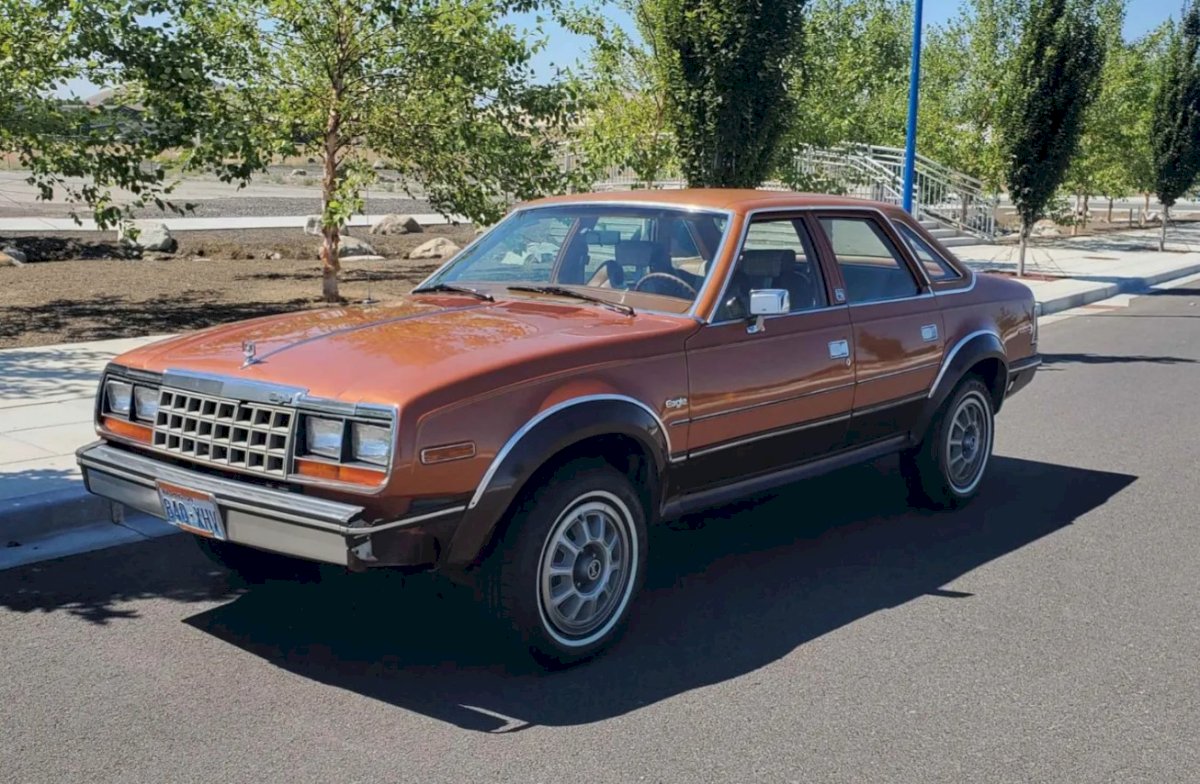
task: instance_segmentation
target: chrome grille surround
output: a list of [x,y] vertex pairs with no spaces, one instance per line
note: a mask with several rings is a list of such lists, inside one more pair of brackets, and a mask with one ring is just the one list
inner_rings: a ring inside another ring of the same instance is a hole
[[289,471],[290,451],[297,415],[293,408],[213,396],[164,386],[159,392],[159,407],[152,434],[152,447],[198,462],[277,477],[286,477]]

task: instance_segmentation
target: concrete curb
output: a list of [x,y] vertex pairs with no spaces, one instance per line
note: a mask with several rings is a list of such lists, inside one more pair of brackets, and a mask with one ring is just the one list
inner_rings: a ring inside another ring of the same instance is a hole
[[0,502],[0,544],[11,547],[13,542],[20,544],[101,520],[112,522],[120,516],[110,501],[87,492],[81,483],[76,486]]
[[1118,282],[1097,282],[1093,288],[1046,300],[1040,302],[1043,316],[1091,304],[1121,294],[1126,294],[1144,291],[1160,283],[1200,273],[1200,263],[1181,268],[1144,277],[1123,279]]

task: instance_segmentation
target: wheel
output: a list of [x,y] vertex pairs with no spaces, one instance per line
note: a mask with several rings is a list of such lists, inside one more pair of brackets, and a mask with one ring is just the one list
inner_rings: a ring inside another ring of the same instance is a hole
[[646,512],[638,492],[626,476],[609,465],[592,461],[574,461],[559,468],[517,506],[508,522],[503,540],[484,566],[485,594],[498,618],[514,632],[519,643],[545,666],[556,667],[587,659],[617,639],[627,620],[630,606],[643,581],[646,552]]
[[251,547],[201,536],[192,535],[192,539],[203,554],[220,566],[227,569],[249,584],[256,584],[271,580],[310,582],[319,580],[320,572],[316,563],[256,549]]
[[952,508],[964,504],[976,494],[986,471],[994,441],[994,414],[992,398],[988,389],[980,379],[970,376],[960,384],[936,416],[921,444],[901,455],[901,469],[916,500],[940,508]]

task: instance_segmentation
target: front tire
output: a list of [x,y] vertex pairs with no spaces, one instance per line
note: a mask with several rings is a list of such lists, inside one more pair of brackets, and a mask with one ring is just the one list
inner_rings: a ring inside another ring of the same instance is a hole
[[963,505],[977,494],[989,463],[994,441],[994,407],[990,391],[979,378],[972,376],[961,382],[937,415],[921,444],[901,455],[901,468],[915,501],[939,508],[953,508]]
[[623,631],[633,599],[643,583],[646,552],[646,509],[630,479],[609,465],[590,461],[574,461],[561,467],[514,509],[502,541],[485,566],[486,593],[495,612],[529,652],[543,664],[554,668],[587,659],[612,643]]

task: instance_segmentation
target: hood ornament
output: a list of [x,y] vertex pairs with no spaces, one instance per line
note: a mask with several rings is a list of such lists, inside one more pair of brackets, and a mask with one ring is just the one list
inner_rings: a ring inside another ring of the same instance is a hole
[[242,351],[244,359],[243,363],[240,367],[245,368],[260,362],[256,357],[256,346],[254,341],[244,341],[242,344]]

